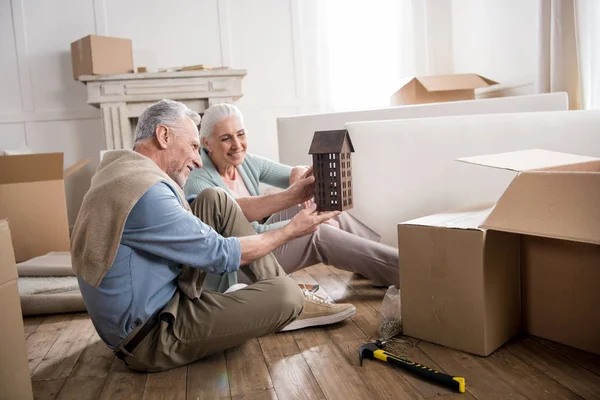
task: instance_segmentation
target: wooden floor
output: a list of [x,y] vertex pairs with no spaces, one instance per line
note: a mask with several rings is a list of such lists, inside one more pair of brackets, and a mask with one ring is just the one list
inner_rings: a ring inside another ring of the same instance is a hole
[[378,310],[385,291],[370,287],[368,282],[346,272],[319,264],[294,275],[299,282],[317,283],[337,302],[349,301],[357,307],[357,313],[352,319],[334,326],[277,334],[251,341],[242,346],[189,365],[162,373],[142,374],[130,371],[101,343],[86,313],[29,318],[25,322],[30,368],[36,399],[332,399],[497,399],[600,399],[600,357],[595,356],[540,339],[525,337],[514,340],[487,358],[477,357],[428,343],[406,338],[405,357],[447,373],[465,377],[468,393],[459,394],[423,381],[379,361],[367,360],[362,368],[358,362],[358,347],[374,335],[378,320]]

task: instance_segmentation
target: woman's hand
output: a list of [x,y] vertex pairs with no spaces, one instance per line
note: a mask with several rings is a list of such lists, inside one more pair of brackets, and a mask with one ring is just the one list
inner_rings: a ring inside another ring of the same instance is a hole
[[314,196],[314,184],[315,178],[311,175],[306,177],[302,177],[298,180],[286,190],[292,198],[295,204],[299,204],[304,203],[304,209],[311,205],[310,204],[311,200]]
[[[314,171],[312,166],[306,168],[301,166],[293,167],[290,177],[290,185],[292,185],[301,179],[304,179],[309,177],[314,176]],[[313,193],[308,200],[302,202],[302,205],[305,209],[310,207],[310,205],[314,203],[314,188]]]
[[311,170],[310,174],[312,174],[312,165],[309,169],[303,166],[295,166],[297,167],[293,167],[290,176],[289,180],[289,184],[290,186],[300,179],[308,177],[307,172]]

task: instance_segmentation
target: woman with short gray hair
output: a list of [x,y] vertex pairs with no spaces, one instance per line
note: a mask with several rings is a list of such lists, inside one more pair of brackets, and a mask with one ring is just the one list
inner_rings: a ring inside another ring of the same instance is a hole
[[[285,226],[302,207],[286,203],[286,192],[293,190],[295,182],[312,174],[312,169],[303,166],[291,167],[247,152],[248,140],[242,114],[238,108],[230,104],[216,104],[205,110],[200,128],[202,168],[192,171],[184,189],[187,196],[199,194],[202,190],[219,186],[235,198],[243,209],[262,210],[266,219],[265,223],[251,222],[258,233]],[[379,243],[379,235],[347,212],[343,212],[336,218],[321,226],[312,234],[294,240],[276,249],[274,254],[285,271],[289,273],[320,262],[359,274],[369,279],[376,286],[399,285],[398,252],[396,248]],[[276,194],[260,195],[259,190],[260,182],[285,190]],[[239,281],[248,281],[245,277],[240,276]]]

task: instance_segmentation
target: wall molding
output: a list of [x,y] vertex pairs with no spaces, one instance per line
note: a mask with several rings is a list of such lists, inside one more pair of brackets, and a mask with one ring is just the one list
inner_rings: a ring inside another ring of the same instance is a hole
[[108,35],[108,30],[106,12],[106,4],[105,0],[93,0],[94,18],[96,35],[104,36]]
[[31,80],[30,65],[27,48],[27,40],[25,22],[25,17],[23,0],[11,0],[11,7],[12,11],[14,35],[20,88],[21,96],[21,106],[23,112],[30,112],[34,110],[35,106],[34,101],[33,90]]
[[302,20],[300,6],[301,8],[300,0],[290,0],[291,26],[292,40],[294,63],[296,98],[302,102],[306,97],[305,72],[305,60],[303,48],[302,27]]
[[99,109],[90,108],[89,109],[71,110],[46,111],[34,112],[22,112],[0,113],[0,124],[14,124],[25,123],[46,122],[72,120],[99,119],[101,114]]
[[233,69],[233,58],[231,41],[230,16],[230,5],[229,0],[217,0],[217,7],[219,31],[221,55],[221,66],[232,67]]

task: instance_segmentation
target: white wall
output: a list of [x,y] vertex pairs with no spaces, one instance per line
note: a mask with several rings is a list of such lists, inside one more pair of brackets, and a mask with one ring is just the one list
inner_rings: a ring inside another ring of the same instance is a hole
[[145,66],[150,70],[166,67],[201,63],[247,70],[248,74],[242,81],[243,98],[237,103],[244,113],[252,152],[277,159],[276,117],[318,110],[315,93],[316,82],[310,76],[318,72],[313,64],[304,62],[313,50],[299,44],[302,38],[315,44],[314,26],[315,2],[295,0],[207,0],[166,2],[157,0],[0,0],[0,149],[28,146],[37,152],[59,151],[65,153],[65,168],[85,157],[93,157],[97,160],[67,182],[69,220],[73,223],[104,144],[99,110],[87,105],[85,85],[73,80],[70,57],[70,43],[89,34],[96,34],[132,38],[135,66]]
[[[97,157],[104,144],[98,110],[86,104],[86,86],[72,79],[69,43],[91,33],[132,38],[135,65],[155,69],[164,67],[202,63],[248,70],[242,84],[244,97],[237,103],[244,113],[250,137],[250,151],[276,159],[278,155],[276,117],[321,112],[329,107],[324,101],[329,79],[351,63],[328,70],[338,64],[328,65],[323,39],[328,27],[318,22],[331,21],[338,13],[318,0],[176,0],[169,2],[156,0],[0,0],[0,148],[14,148],[24,143],[37,152],[64,151],[67,167],[83,157]],[[532,73],[535,14],[535,1],[452,0],[442,7],[429,0],[425,1],[377,0],[371,7],[384,6],[397,11],[398,38],[391,41],[401,47],[398,62],[399,70],[420,73],[431,73],[475,71],[502,82],[517,80]],[[67,183],[69,216],[72,224],[95,167],[95,162]],[[367,85],[378,71],[378,59],[361,58],[363,46],[348,40],[348,48],[364,66],[352,76],[351,86],[360,81]],[[338,1],[336,7],[350,7],[349,3]]]
[[534,77],[536,72],[537,40],[538,0],[452,0],[452,23],[451,32],[453,47],[453,73],[478,73],[505,85],[528,85],[532,94]]

